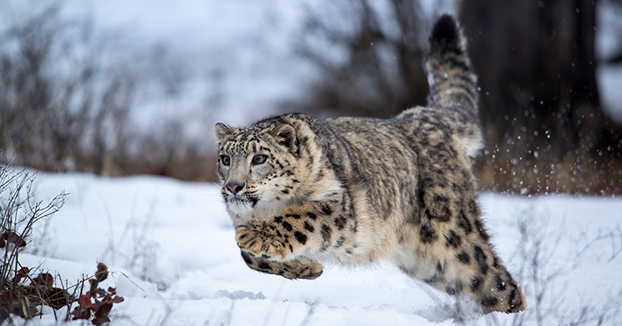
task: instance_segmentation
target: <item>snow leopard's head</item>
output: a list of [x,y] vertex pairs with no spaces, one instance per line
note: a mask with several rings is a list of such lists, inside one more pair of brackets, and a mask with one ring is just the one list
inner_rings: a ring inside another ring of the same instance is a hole
[[291,124],[271,120],[258,123],[245,128],[233,128],[221,123],[216,124],[215,129],[216,135],[219,145],[218,168],[218,175],[222,184],[221,192],[232,217],[237,224],[235,216],[239,219],[246,219],[256,210],[276,210],[286,205],[295,195],[300,183],[297,177],[301,169],[299,150],[299,141],[296,128]]

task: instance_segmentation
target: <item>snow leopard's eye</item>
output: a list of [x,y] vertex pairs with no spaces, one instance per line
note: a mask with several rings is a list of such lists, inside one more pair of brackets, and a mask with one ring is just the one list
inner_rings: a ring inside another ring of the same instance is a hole
[[267,156],[262,154],[257,154],[259,155],[255,155],[252,160],[252,165],[260,165],[266,162]]
[[229,166],[230,164],[230,157],[226,155],[221,155],[220,158],[221,164],[223,164],[225,166]]

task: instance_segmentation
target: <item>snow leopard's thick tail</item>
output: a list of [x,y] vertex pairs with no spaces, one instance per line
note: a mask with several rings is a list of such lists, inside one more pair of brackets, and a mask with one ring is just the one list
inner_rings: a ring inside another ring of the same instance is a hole
[[428,80],[430,91],[428,98],[428,106],[461,107],[469,111],[477,116],[478,99],[477,78],[473,71],[466,49],[466,40],[456,20],[451,15],[445,14],[436,21],[429,39],[429,44],[425,64],[428,74]]

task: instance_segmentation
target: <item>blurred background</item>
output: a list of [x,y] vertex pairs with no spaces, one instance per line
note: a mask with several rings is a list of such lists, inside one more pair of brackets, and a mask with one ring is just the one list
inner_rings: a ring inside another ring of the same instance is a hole
[[475,166],[483,190],[529,195],[559,192],[592,195],[622,195],[622,0],[343,0],[285,0],[263,1],[235,0],[109,0],[105,1],[57,0],[1,0],[0,5],[0,149],[0,162],[58,172],[82,171],[107,176],[150,174],[195,181],[215,181],[216,142],[212,126],[218,121],[240,127],[270,115],[301,111],[321,118],[341,115],[388,118],[413,105],[424,105],[429,88],[421,65],[427,36],[435,18],[446,11],[458,16],[469,40],[469,52],[480,80],[480,116],[488,144]]

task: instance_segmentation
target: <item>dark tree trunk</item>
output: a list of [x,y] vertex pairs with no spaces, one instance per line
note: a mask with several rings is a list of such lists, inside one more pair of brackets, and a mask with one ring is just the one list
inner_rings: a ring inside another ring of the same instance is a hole
[[482,89],[481,116],[488,143],[482,169],[483,186],[491,189],[528,192],[532,193],[553,191],[617,193],[622,192],[620,127],[601,111],[596,80],[595,37],[595,1],[585,0],[526,1],[522,0],[465,0],[462,5],[461,20],[469,39],[469,52],[480,79],[479,83]]

